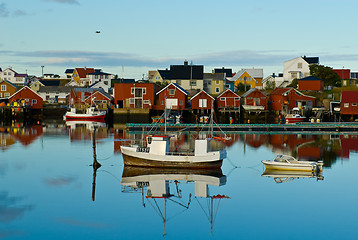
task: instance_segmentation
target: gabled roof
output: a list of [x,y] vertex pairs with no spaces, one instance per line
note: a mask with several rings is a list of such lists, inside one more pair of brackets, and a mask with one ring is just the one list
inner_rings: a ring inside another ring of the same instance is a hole
[[239,72],[234,75],[232,79],[229,80],[231,81],[235,81],[239,79],[245,72],[251,76],[251,77],[255,79],[258,78],[263,78],[263,69],[250,68],[248,69],[243,69],[239,71]]
[[303,56],[302,58],[309,64],[319,64],[319,57],[309,57]]
[[67,69],[66,68],[65,73],[70,74],[72,74],[74,71],[74,69]]
[[224,81],[225,79],[225,73],[204,73],[204,77],[202,78],[206,79],[210,79],[214,81],[219,80]]
[[324,81],[321,79],[313,76],[309,76],[301,79],[298,79],[298,81],[303,81],[301,80],[306,81]]
[[248,90],[248,91],[241,95],[241,97],[245,98],[255,91],[257,90],[258,91],[264,95],[267,96],[266,94],[255,88],[252,88]]
[[358,102],[358,91],[342,91],[341,98],[341,102],[354,102],[354,103]]
[[0,80],[0,84],[3,82],[5,82],[10,85],[14,87],[15,89],[19,88],[17,86],[10,82],[6,80],[2,80],[1,82]]
[[39,91],[39,93],[46,92],[55,92],[70,93],[70,92],[72,88],[73,87],[65,86],[40,86],[38,93]]
[[40,95],[27,86],[24,87],[20,89],[12,95],[9,97],[9,99],[16,95],[17,94],[22,91],[25,91],[26,89],[29,90],[35,94],[40,98],[42,99]]
[[27,77],[27,74],[21,74],[15,73],[14,77]]
[[95,71],[91,73],[86,74],[89,75],[111,75],[111,74],[103,72],[101,72],[103,71],[99,69],[95,69]]
[[160,95],[158,94],[163,91],[167,88],[172,85],[179,89],[181,91],[186,95],[189,95],[189,92],[188,92],[182,88],[182,87],[175,83],[171,83],[156,93],[156,95]]
[[232,74],[232,69],[225,69],[224,67],[219,69],[214,69],[214,72],[217,73],[226,73],[226,77],[230,77],[234,76]]
[[276,88],[272,91],[270,95],[283,95],[287,93],[292,91],[292,90],[296,92],[297,94],[298,92],[298,95],[307,97],[312,98],[316,99],[314,98],[316,97],[306,95],[299,91],[291,87],[292,88]]
[[229,91],[230,92],[234,94],[235,95],[240,98],[240,96],[231,90],[230,89],[226,89],[226,90],[219,94],[216,98],[217,99],[218,99],[224,94]]
[[109,100],[111,100],[111,98],[110,94],[100,91],[96,91],[94,92],[83,101],[85,101],[89,98],[91,98],[94,94],[98,93],[102,95]]
[[80,78],[86,78],[87,74],[92,73],[96,70],[93,68],[77,68],[74,70],[76,70]]
[[213,97],[204,90],[202,90],[196,94],[192,97],[191,97],[190,101],[195,98],[201,93],[203,92],[204,93],[209,96],[212,100],[215,100],[215,98]]
[[170,70],[166,69],[167,70],[158,70],[158,72],[161,76],[163,80],[169,80],[171,79]]

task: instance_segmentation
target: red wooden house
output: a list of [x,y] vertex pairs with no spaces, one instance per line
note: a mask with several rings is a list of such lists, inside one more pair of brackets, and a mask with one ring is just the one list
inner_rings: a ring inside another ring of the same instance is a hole
[[200,112],[207,113],[213,108],[213,104],[215,100],[213,97],[203,90],[202,90],[199,92],[190,99],[191,103],[191,107],[194,112]]
[[290,110],[291,110],[295,107],[297,107],[301,109],[312,109],[315,105],[315,97],[305,95],[297,90],[293,88],[277,88],[272,91],[272,92],[269,97],[269,101],[271,104],[271,109],[275,111]]
[[221,109],[225,109],[229,108],[231,109],[240,107],[240,96],[229,89],[227,89],[216,97],[217,106],[219,110]]
[[182,110],[186,109],[186,105],[187,107],[189,93],[177,84],[175,83],[171,83],[164,88],[157,92],[157,97],[158,101],[155,106],[156,111],[157,110],[164,110],[164,106],[166,102],[166,108],[169,109],[178,110]]
[[149,109],[153,109],[155,102],[155,97],[160,88],[157,84],[153,83],[115,83],[114,86],[114,102],[117,108],[132,108]]
[[298,79],[298,90],[309,91],[320,91],[324,90],[324,82],[323,80],[313,76],[309,76],[301,79]]
[[254,88],[253,88],[245,92],[241,97],[241,104],[245,106],[252,106],[257,107],[262,106],[264,110],[267,110],[268,106],[268,96],[259,90]]
[[357,115],[358,113],[358,91],[342,91],[341,97],[340,114],[345,115]]
[[28,87],[26,86],[25,86],[11,96],[9,98],[9,102],[10,104],[16,102],[20,105],[18,106],[28,106],[32,108],[33,109],[42,109],[43,107],[43,100],[40,95],[39,95]]
[[84,101],[86,104],[91,105],[94,103],[101,109],[107,109],[107,105],[108,107],[111,103],[111,99],[110,95],[105,93],[106,92],[95,91],[92,95],[88,96]]

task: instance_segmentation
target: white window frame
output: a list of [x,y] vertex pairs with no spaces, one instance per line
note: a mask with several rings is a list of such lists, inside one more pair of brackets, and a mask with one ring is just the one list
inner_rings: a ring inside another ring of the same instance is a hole
[[1,85],[1,91],[6,91],[6,85],[4,84],[5,85]]
[[10,93],[9,92],[5,92],[4,95],[4,97],[10,97]]
[[135,104],[135,99],[134,98],[130,98],[130,104]]
[[199,108],[203,108],[207,107],[207,99],[199,99]]
[[344,103],[344,107],[347,108],[349,107],[349,103]]
[[169,93],[169,95],[175,95],[175,89],[168,89]]

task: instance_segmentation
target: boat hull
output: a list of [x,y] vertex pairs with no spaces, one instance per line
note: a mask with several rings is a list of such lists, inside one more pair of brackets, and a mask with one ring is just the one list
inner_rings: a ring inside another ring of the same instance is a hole
[[287,124],[297,123],[300,122],[304,122],[306,118],[304,117],[298,117],[296,118],[285,118],[286,125]]
[[102,113],[97,115],[81,114],[65,114],[66,120],[72,120],[89,121],[104,121],[106,113]]
[[262,161],[266,168],[267,169],[273,170],[277,170],[296,171],[303,171],[312,172],[316,170],[316,166],[312,164],[287,164],[273,163],[266,161]]

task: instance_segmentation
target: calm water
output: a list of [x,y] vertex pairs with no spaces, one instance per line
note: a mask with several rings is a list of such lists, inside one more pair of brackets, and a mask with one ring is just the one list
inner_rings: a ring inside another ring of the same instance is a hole
[[[95,171],[92,165],[94,160],[93,131],[84,127],[76,128],[59,125],[28,128],[0,128],[1,151],[0,156],[0,238],[5,239],[355,239],[358,233],[358,196],[357,192],[358,174],[358,140],[356,135],[284,135],[280,134],[262,135],[232,135],[232,141],[226,143],[228,154],[221,171],[197,172],[163,170],[153,174],[133,168],[124,168],[119,146],[124,143],[123,139],[133,139],[141,136],[101,127],[96,132],[95,157],[102,166]],[[273,158],[278,153],[290,154],[300,158],[314,160],[323,159],[325,164],[322,176],[302,175],[284,176],[280,173],[269,173],[265,176],[261,160]],[[170,147],[190,148],[187,142],[192,136],[183,134]],[[173,195],[167,198],[155,198],[163,192]]]

